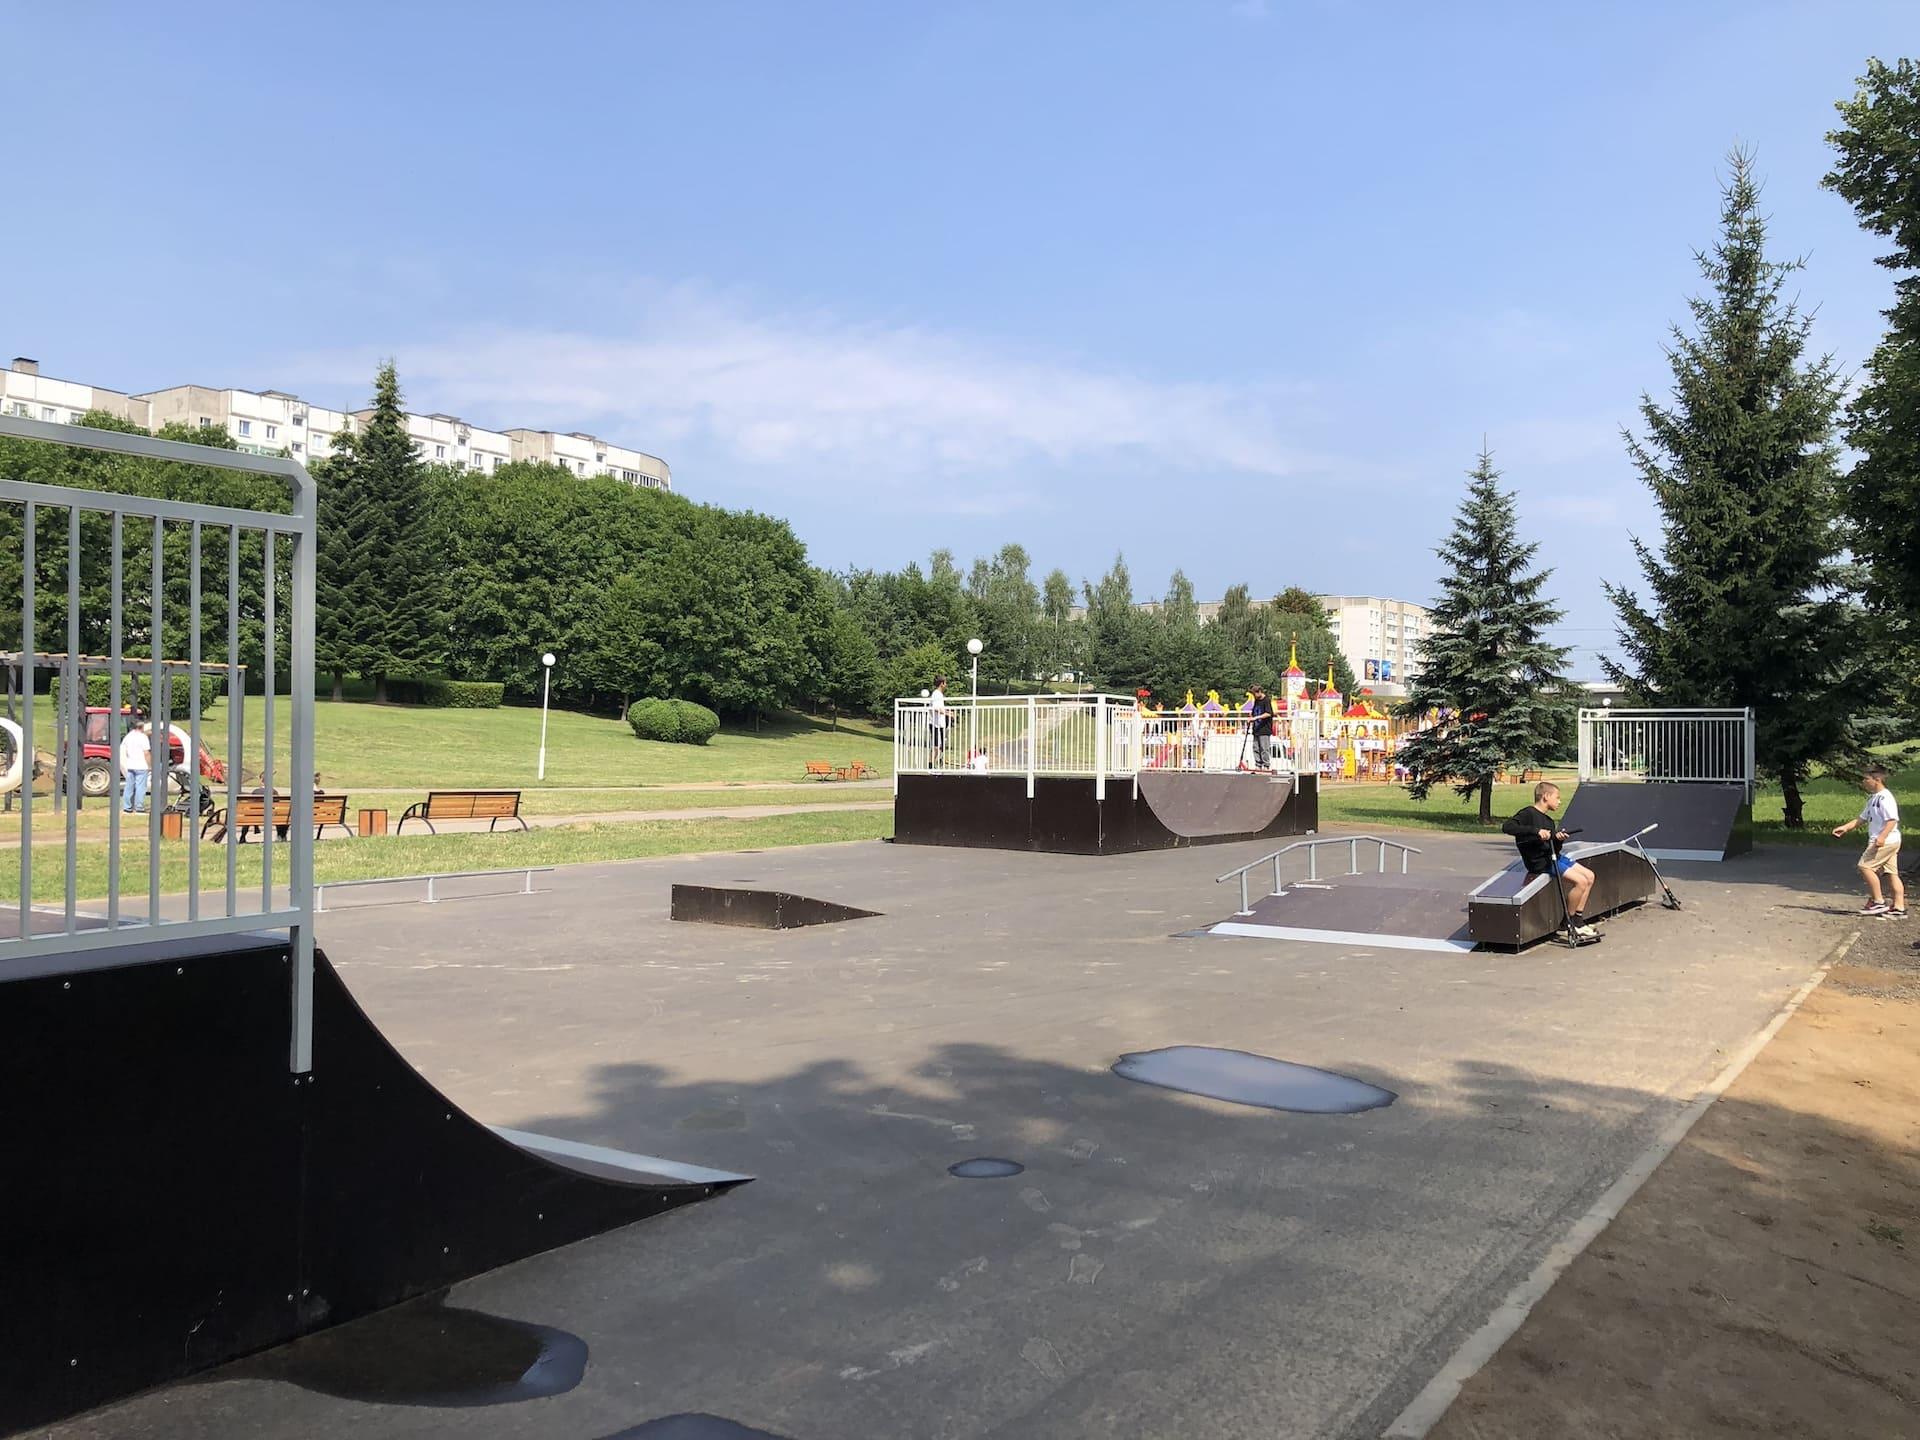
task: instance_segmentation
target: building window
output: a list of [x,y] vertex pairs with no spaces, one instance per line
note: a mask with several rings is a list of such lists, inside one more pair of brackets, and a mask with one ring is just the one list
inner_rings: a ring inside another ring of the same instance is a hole
[[74,411],[69,413],[68,423],[73,424],[79,424],[83,418],[83,412],[78,411]]
[[302,446],[301,442],[296,441],[291,443],[290,448],[291,452],[298,455],[302,450]]
[[271,424],[265,425],[265,439],[272,440],[277,437],[277,427]]
[[242,436],[251,436],[251,420],[242,419],[237,422],[238,426],[238,434]]
[[435,458],[442,461],[445,457],[445,447],[442,443],[435,446]]
[[635,483],[638,478],[637,472],[630,470],[623,470],[622,474],[624,480],[628,483]]
[[19,418],[30,418],[30,409],[26,403],[15,401],[10,407],[8,413]]
[[42,406],[42,419],[46,421],[55,421],[57,418],[57,411],[52,407]]
[[211,418],[203,416],[198,418],[198,424],[199,428],[210,428],[212,424]]
[[296,426],[304,426],[305,418],[304,414],[296,413],[292,417],[292,424]]

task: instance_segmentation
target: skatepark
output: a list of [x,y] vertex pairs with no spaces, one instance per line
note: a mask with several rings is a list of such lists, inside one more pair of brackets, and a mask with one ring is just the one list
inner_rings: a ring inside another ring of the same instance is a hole
[[[1608,944],[1576,946],[1504,838],[1320,833],[1313,774],[1249,768],[1232,720],[1157,743],[1124,697],[1071,697],[964,714],[966,765],[910,721],[896,726],[896,843],[869,842],[449,878],[433,888],[342,886],[317,905],[313,873],[312,488],[293,461],[236,455],[219,463],[286,479],[289,514],[0,482],[8,499],[151,525],[157,574],[164,525],[201,527],[230,533],[229,626],[247,581],[276,603],[276,554],[290,567],[292,697],[286,840],[263,828],[259,887],[229,879],[162,894],[157,846],[96,901],[76,890],[74,809],[67,809],[64,903],[6,912],[0,1017],[30,1165],[5,1192],[10,1338],[0,1426],[53,1436],[845,1436],[1379,1435],[1663,1130],[1809,979],[1850,908],[1831,866],[1791,848],[1743,854],[1735,836],[1754,776],[1746,712],[1625,712],[1583,721],[1581,767],[1596,837],[1568,850],[1602,873],[1591,914]],[[171,460],[177,443],[2,420],[0,432]],[[1661,908],[1647,824],[1683,836],[1664,872],[1684,904]],[[114,572],[110,711],[126,677]],[[242,530],[271,534],[258,575],[239,574]],[[57,846],[18,847],[22,894],[37,863],[58,872]],[[232,803],[245,739],[232,719],[222,768]],[[1342,923],[1275,924],[1280,909],[1333,906]],[[23,653],[40,654],[31,585],[22,600]],[[78,747],[66,747],[55,793],[78,786]],[[1667,738],[1699,734],[1715,743],[1676,760]],[[78,680],[72,609],[63,679]],[[1479,930],[1483,904],[1512,924]]]

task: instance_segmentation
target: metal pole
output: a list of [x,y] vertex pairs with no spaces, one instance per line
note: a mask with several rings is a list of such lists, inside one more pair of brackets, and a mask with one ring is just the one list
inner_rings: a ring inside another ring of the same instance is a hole
[[544,781],[544,771],[546,754],[547,732],[548,700],[550,685],[551,667],[543,664],[542,716],[541,725],[541,733],[537,771],[537,779]]
[[1030,800],[1035,796],[1036,779],[1037,698],[1030,695],[1026,701],[1026,784],[1027,796]]
[[1359,874],[1357,862],[1357,837],[1350,841],[1350,874]]
[[1247,873],[1247,869],[1243,868],[1240,873],[1241,904],[1240,913],[1250,913],[1250,906]]

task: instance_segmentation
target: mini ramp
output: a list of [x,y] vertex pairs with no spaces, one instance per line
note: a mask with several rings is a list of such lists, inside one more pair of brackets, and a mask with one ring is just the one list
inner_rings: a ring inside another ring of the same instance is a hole
[[1293,790],[1290,778],[1279,776],[1251,776],[1227,773],[1190,773],[1143,770],[1137,776],[1139,794],[1160,824],[1176,836],[1189,839],[1257,835],[1265,831],[1279,816]]
[[464,1114],[407,1064],[359,1008],[322,954],[314,957],[314,1069],[291,1074],[285,1053],[292,964],[283,938],[243,935],[146,946],[107,968],[14,970],[0,986],[0,1085],[11,1099],[7,1175],[0,1187],[0,1265],[6,1276],[0,1368],[0,1432],[31,1427],[430,1292],[498,1266],[716,1194],[748,1178],[544,1136],[495,1131]]

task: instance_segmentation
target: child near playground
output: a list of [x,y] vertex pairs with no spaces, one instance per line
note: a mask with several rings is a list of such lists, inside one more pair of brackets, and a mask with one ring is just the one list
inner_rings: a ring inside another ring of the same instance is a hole
[[1503,824],[1503,832],[1513,837],[1528,875],[1553,873],[1563,885],[1570,927],[1576,939],[1597,939],[1597,932],[1583,920],[1583,910],[1596,878],[1592,871],[1559,852],[1559,846],[1569,835],[1556,824],[1553,814],[1560,802],[1559,786],[1543,780],[1534,786],[1534,804],[1521,810]]
[[[1897,800],[1886,784],[1887,772],[1881,766],[1872,766],[1864,772],[1861,784],[1868,798],[1858,818],[1833,829],[1832,835],[1839,837],[1864,824],[1868,837],[1867,847],[1857,866],[1865,881],[1869,899],[1863,914],[1906,918],[1903,886],[1898,866],[1901,841]],[[1881,876],[1886,878],[1891,894],[1891,905],[1882,897]]]

